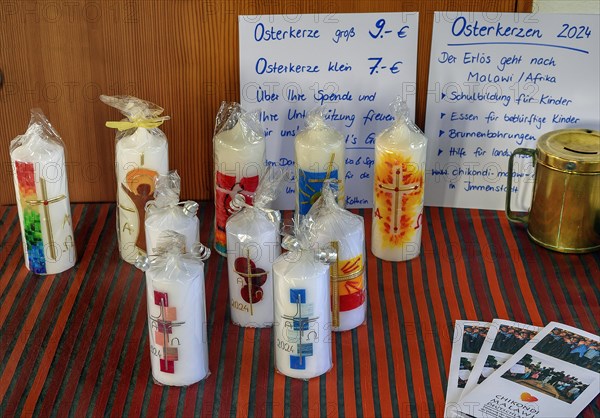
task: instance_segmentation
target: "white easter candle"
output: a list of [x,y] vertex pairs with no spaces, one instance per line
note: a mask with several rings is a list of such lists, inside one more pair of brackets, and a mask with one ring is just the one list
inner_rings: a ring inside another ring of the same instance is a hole
[[373,253],[376,257],[390,261],[405,261],[416,257],[420,254],[424,190],[424,175],[426,151],[426,138],[420,132],[416,132],[408,125],[399,123],[377,135],[375,143],[375,158],[374,199],[371,247]]
[[343,331],[352,329],[364,323],[366,316],[366,299],[365,242],[364,223],[363,218],[346,211],[342,217],[339,212],[329,212],[315,219],[315,230],[318,230],[316,241],[321,248],[331,245],[337,249],[337,261],[332,264],[330,268],[332,319],[332,325],[333,331]]
[[272,268],[273,262],[281,253],[280,238],[278,224],[267,218],[260,209],[249,207],[230,217],[226,224],[227,236],[227,255],[229,286],[229,298],[232,322],[242,327],[270,327],[273,323],[273,291]]
[[165,136],[160,130],[156,129],[137,128],[132,135],[123,137],[116,142],[116,163],[118,218],[117,222],[120,254],[123,259],[130,263],[134,263],[138,255],[146,255],[146,237],[144,229],[145,205],[148,201],[153,199],[155,177],[159,174],[166,174],[168,170],[168,144]]
[[206,321],[204,277],[204,266],[202,262],[181,256],[161,267],[151,268],[146,273],[146,282],[151,365],[153,378],[161,384],[175,386],[186,386],[197,382],[208,376],[208,351]]
[[35,274],[57,274],[74,266],[76,259],[76,251],[73,234],[64,150],[61,144],[46,139],[39,125],[31,125],[24,136],[16,138],[11,145],[11,158],[17,205],[21,228],[26,267]]
[[344,193],[345,165],[345,144],[342,134],[324,124],[317,124],[316,126],[307,128],[298,133],[295,140],[295,152],[296,200],[296,213],[301,216],[305,215],[320,195],[324,179],[336,179],[340,181],[338,188],[338,203],[343,207],[345,202]]
[[276,369],[284,375],[301,379],[308,379],[322,375],[332,368],[331,319],[329,281],[329,266],[314,260],[314,251],[298,250],[282,254],[273,265],[274,295],[274,342]]
[[227,250],[226,239],[226,223],[229,216],[229,203],[237,193],[245,194],[247,204],[252,202],[251,194],[257,189],[259,179],[264,172],[266,159],[264,139],[252,143],[245,137],[240,121],[231,129],[219,132],[214,138],[215,190],[215,248],[219,254],[226,255]]
[[175,231],[185,237],[185,244],[186,252],[190,252],[194,244],[199,241],[199,218],[193,214],[185,215],[184,207],[180,205],[158,208],[149,208],[146,213],[145,225],[146,243],[147,253],[152,254],[158,243],[160,234],[167,230]]

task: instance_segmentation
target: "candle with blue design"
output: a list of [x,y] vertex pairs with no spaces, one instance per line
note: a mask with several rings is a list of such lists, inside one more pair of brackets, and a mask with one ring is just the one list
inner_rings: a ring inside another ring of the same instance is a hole
[[39,108],[31,111],[31,120],[26,133],[15,138],[10,145],[10,153],[13,171],[17,205],[20,220],[25,261],[25,266],[33,273],[41,275],[60,273],[74,266],[76,259],[76,250],[74,241],[65,162],[64,143]]
[[322,375],[332,368],[330,284],[329,286],[329,263],[335,260],[336,254],[331,250],[326,249],[319,251],[311,248],[311,243],[296,232],[296,237],[285,236],[283,246],[290,250],[277,258],[273,265],[274,297],[274,333],[275,365],[277,371],[287,376],[300,379],[308,379]]
[[321,195],[321,191],[324,181],[330,179],[338,180],[339,186],[338,201],[340,205],[344,206],[345,153],[344,138],[342,134],[325,123],[323,113],[324,109],[320,107],[310,112],[307,118],[306,128],[298,133],[295,140],[296,207],[297,216],[302,217],[306,215],[311,207]]

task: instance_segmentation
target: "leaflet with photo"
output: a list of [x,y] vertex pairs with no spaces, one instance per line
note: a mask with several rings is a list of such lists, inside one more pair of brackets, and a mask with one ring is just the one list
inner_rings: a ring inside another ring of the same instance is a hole
[[494,319],[470,375],[461,397],[465,397],[474,387],[480,384],[501,366],[521,348],[536,336],[542,328],[535,326],[502,319]]
[[455,325],[453,339],[453,347],[451,357],[446,397],[445,412],[445,416],[449,416],[456,409],[456,405],[467,382],[470,373],[488,333],[491,323],[486,322],[474,321],[456,320]]
[[457,412],[475,417],[497,418],[550,417],[576,417],[600,392],[600,339],[597,335],[563,324],[552,322],[542,329],[537,336],[527,343],[481,384],[477,386],[459,400],[456,406]]

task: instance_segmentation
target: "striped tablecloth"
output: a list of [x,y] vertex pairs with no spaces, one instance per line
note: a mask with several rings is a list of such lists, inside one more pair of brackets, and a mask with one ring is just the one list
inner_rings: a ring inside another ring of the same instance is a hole
[[[390,263],[368,256],[368,322],[354,331],[335,334],[333,341],[334,367],[328,374],[307,382],[290,379],[274,373],[271,330],[240,329],[229,322],[226,259],[215,254],[208,261],[206,281],[211,375],[201,383],[183,389],[153,385],[151,377],[143,274],[119,259],[115,229],[115,206],[110,204],[73,204],[79,260],[74,269],[53,277],[35,277],[24,267],[16,207],[0,207],[0,353],[0,416],[156,416],[347,416],[389,417],[394,416],[442,417],[454,319],[490,320],[496,317],[540,325],[557,320],[598,334],[600,317],[600,254],[566,255],[548,251],[532,243],[522,228],[510,226],[501,212],[426,208],[421,258],[405,263]],[[213,204],[201,203],[201,241],[212,243]],[[600,416],[600,399],[584,410],[584,417]],[[367,239],[370,235],[370,211],[357,211],[366,219]]]

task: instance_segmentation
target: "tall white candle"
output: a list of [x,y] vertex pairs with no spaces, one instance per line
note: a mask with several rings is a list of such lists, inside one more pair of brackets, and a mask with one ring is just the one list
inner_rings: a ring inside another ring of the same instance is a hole
[[132,134],[121,138],[116,143],[116,161],[118,220],[119,249],[122,258],[129,263],[133,263],[138,255],[146,255],[145,233],[144,228],[145,204],[153,198],[156,175],[168,173],[168,143],[162,131],[155,129],[137,128]]
[[315,218],[316,243],[322,248],[331,245],[337,250],[337,259],[330,267],[332,321],[333,331],[341,331],[350,330],[364,323],[366,316],[367,296],[366,292],[365,243],[364,222],[362,217],[341,209],[337,211],[329,211],[321,216]]
[[266,160],[265,147],[265,142],[261,132],[244,120],[245,115],[238,105],[232,105],[236,110],[231,110],[225,102],[221,107],[220,114],[225,112],[230,113],[229,120],[233,126],[229,129],[225,127],[216,134],[213,139],[215,177],[215,248],[218,253],[225,256],[227,252],[226,235],[226,223],[229,216],[229,204],[235,195],[239,193],[246,195],[246,203],[252,203],[252,193],[256,190],[260,177],[264,174]]
[[11,142],[10,151],[17,205],[20,222],[26,267],[34,273],[42,275],[60,273],[74,266],[76,259],[76,250],[73,233],[64,150],[64,145],[41,111],[36,109],[32,111],[32,118],[28,129],[25,134],[17,137]]
[[371,247],[373,253],[376,257],[390,261],[405,261],[416,257],[420,254],[424,192],[424,176],[427,138],[408,118],[408,109],[402,107],[395,123],[376,137],[375,143],[374,198]]
[[332,365],[330,293],[329,292],[329,266],[315,260],[314,252],[309,250],[296,250],[282,254],[273,265],[274,295],[274,343],[276,368],[280,373],[294,378],[307,379],[319,376],[331,369]]
[[303,217],[320,196],[323,183],[326,179],[335,179],[339,180],[338,202],[344,207],[345,153],[344,136],[336,130],[328,126],[323,120],[321,114],[317,111],[312,111],[307,121],[307,127],[298,133],[295,140],[296,214]]
[[204,264],[199,258],[191,254],[163,254],[158,261],[154,260],[146,274],[148,325],[152,374],[155,381],[163,385],[180,386],[188,386],[209,376],[208,358],[207,321],[205,305]]
[[279,222],[269,219],[259,208],[247,207],[230,217],[226,224],[227,236],[227,256],[229,287],[229,298],[232,322],[242,327],[271,327],[273,322],[273,290],[272,267],[274,261],[281,253],[279,229]]
[[168,172],[168,146],[165,134],[158,128],[169,116],[158,116],[164,111],[161,107],[149,102],[130,96],[109,96],[101,95],[100,99],[105,103],[120,110],[128,119],[117,122],[107,122],[106,126],[118,129],[116,138],[115,164],[117,183],[117,234],[119,241],[119,250],[122,258],[129,263],[135,263],[136,257],[146,255],[146,235],[144,230],[145,204],[153,198],[155,180],[157,176]]

